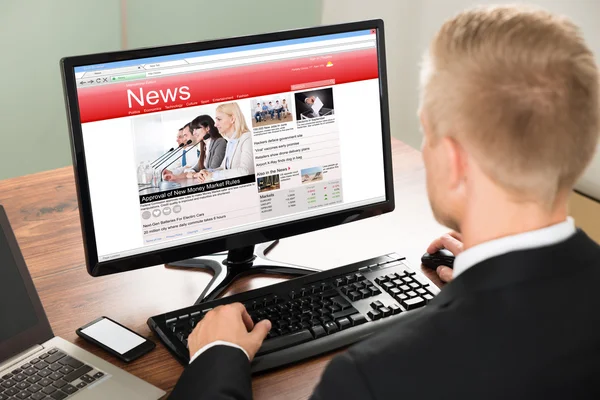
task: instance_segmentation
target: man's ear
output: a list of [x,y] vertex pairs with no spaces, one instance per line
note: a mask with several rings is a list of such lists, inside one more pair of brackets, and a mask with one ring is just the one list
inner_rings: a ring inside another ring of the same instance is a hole
[[447,179],[449,179],[448,185],[452,188],[456,188],[462,184],[466,178],[468,170],[468,159],[467,154],[461,144],[453,138],[448,136],[443,136],[441,144],[444,150],[447,163],[446,168],[448,168]]

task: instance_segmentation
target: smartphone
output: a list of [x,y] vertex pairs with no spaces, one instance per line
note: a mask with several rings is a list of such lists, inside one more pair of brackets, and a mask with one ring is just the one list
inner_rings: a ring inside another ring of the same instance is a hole
[[107,317],[103,316],[76,330],[77,335],[90,342],[100,347],[111,354],[126,362],[130,362],[140,357],[155,348],[155,343],[145,338],[113,320]]

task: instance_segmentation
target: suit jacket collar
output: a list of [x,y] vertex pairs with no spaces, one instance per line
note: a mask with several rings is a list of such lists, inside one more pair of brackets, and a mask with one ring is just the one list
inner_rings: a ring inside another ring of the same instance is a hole
[[443,306],[461,297],[479,292],[499,289],[530,281],[535,281],[545,277],[569,273],[569,269],[574,267],[573,263],[583,263],[587,260],[596,262],[600,252],[600,246],[590,239],[582,230],[578,229],[576,233],[568,239],[555,245],[532,249],[516,251],[490,258],[477,264],[460,275],[442,288],[439,294],[431,301],[429,305]]

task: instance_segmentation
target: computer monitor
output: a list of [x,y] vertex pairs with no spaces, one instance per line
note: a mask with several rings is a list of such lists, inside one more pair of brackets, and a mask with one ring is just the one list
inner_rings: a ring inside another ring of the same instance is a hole
[[258,263],[254,245],[391,212],[394,202],[383,27],[381,19],[352,23],[185,44],[62,58],[61,66],[88,274],[98,276],[162,264],[202,268],[214,271],[214,277],[198,300],[215,298],[238,274],[256,271],[302,275],[316,271],[308,267],[282,265],[268,261]]

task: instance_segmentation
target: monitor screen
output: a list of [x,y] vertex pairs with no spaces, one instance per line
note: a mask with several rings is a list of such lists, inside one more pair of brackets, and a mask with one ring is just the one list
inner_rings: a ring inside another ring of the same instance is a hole
[[74,66],[73,70],[98,262],[104,262],[253,230],[379,203],[386,201],[386,176],[384,170],[384,143],[378,49],[378,28],[352,31],[243,45],[89,65]]

